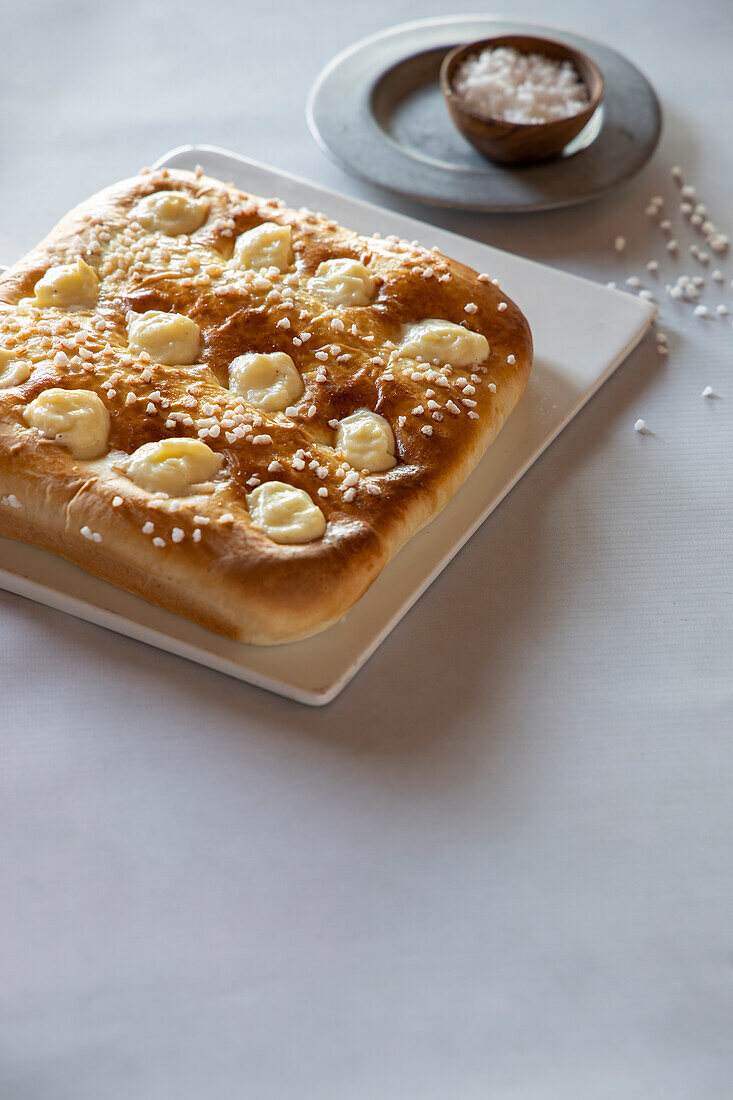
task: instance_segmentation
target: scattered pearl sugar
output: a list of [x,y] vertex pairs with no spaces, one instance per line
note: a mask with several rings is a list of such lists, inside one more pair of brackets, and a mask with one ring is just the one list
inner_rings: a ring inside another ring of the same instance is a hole
[[466,59],[455,74],[453,84],[465,107],[481,116],[497,118],[516,124],[536,124],[574,116],[584,109],[588,102],[588,91],[571,62],[555,60],[538,53],[522,53],[507,47],[483,50],[479,54]]
[[643,419],[640,418],[635,421],[634,426],[634,430],[639,433],[645,433],[648,431],[646,423]]
[[701,396],[705,398],[710,398],[716,396],[711,386],[707,385],[702,392]]

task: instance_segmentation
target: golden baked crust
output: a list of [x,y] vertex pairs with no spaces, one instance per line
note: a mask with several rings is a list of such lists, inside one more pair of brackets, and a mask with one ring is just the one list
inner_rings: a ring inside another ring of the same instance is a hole
[[[358,236],[321,215],[252,196],[197,173],[165,170],[143,173],[95,195],[68,214],[38,247],[0,277],[0,348],[31,366],[28,379],[0,390],[0,534],[37,544],[62,555],[94,574],[233,638],[257,644],[285,643],[317,632],[344,615],[406,541],[441,510],[482,457],[520,397],[529,376],[533,348],[529,328],[521,312],[489,279],[438,253],[392,238]],[[223,458],[223,468],[208,490],[181,497],[156,496],[140,488],[114,465],[144,443],[180,435],[200,438]],[[24,411],[39,394],[53,387],[94,391],[104,402],[111,420],[107,456],[84,461],[25,422]],[[279,480],[304,489],[326,517],[323,537],[291,546],[275,542],[249,517],[246,496],[258,482]],[[229,363],[251,350],[289,354],[303,379],[305,393],[288,412],[259,412],[227,389]],[[128,348],[129,315],[153,310],[183,314],[197,323],[202,335],[202,354],[191,366],[166,366]],[[482,362],[459,368],[421,362],[398,355],[404,327],[428,318],[447,319],[487,338],[491,349]],[[382,473],[355,472],[334,449],[335,423],[361,407],[387,419],[395,435],[397,465]],[[291,226],[294,263],[284,272],[244,272],[231,262],[236,240],[243,232],[264,222]],[[100,278],[96,307],[77,310],[38,305],[33,289],[49,268],[81,257]],[[362,262],[376,282],[371,304],[331,308],[313,293],[312,279],[321,261],[349,257]],[[168,236],[146,228],[130,211],[144,197],[161,190],[184,192],[205,204],[206,221],[189,235]]]

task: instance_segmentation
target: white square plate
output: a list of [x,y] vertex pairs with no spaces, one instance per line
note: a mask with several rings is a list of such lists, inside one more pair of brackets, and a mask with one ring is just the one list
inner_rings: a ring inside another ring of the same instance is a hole
[[278,196],[291,206],[320,209],[348,227],[366,233],[396,234],[439,249],[479,271],[488,271],[520,306],[530,322],[535,342],[535,363],[527,390],[501,434],[467,482],[438,517],[408,543],[346,617],[324,633],[287,646],[253,647],[225,639],[90,575],[55,555],[8,539],[0,539],[0,587],[301,702],[318,706],[335,698],[404,615],[524,473],[638,343],[657,313],[649,303],[487,246],[399,214],[330,191],[315,184],[212,146],[185,146],[167,154],[155,165],[192,169],[200,163],[206,173],[263,196]]

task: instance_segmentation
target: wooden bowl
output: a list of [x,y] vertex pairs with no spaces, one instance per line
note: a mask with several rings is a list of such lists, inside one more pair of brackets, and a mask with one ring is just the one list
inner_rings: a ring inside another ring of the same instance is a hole
[[[604,93],[604,80],[601,71],[585,53],[559,42],[529,35],[506,35],[492,37],[455,48],[443,60],[440,72],[441,87],[453,122],[470,142],[486,157],[499,164],[512,165],[526,164],[556,156],[586,125],[600,104]],[[582,111],[570,117],[537,124],[520,124],[479,115],[466,109],[452,84],[458,69],[466,59],[483,51],[501,46],[510,47],[521,53],[538,53],[558,61],[570,60],[588,90],[588,104]]]

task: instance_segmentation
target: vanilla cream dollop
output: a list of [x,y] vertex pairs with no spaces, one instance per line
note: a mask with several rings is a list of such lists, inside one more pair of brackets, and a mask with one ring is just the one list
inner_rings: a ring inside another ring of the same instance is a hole
[[409,358],[421,358],[428,362],[447,364],[459,367],[466,367],[483,361],[489,354],[489,343],[483,335],[471,331],[460,325],[441,319],[427,319],[416,324],[404,326],[399,347],[399,355]]
[[92,309],[98,300],[99,280],[91,267],[79,258],[76,263],[50,267],[36,284],[34,291],[37,304],[43,307],[55,307],[69,309]]
[[310,280],[308,289],[314,296],[332,307],[367,306],[374,298],[376,287],[375,281],[362,263],[349,258],[336,258],[320,263],[314,277]]
[[128,328],[128,340],[130,349],[139,352],[147,352],[153,360],[166,365],[185,365],[193,363],[199,357],[201,346],[201,339],[199,327],[188,318],[180,314],[155,311],[148,311],[131,319]]
[[51,388],[43,392],[26,407],[23,414],[26,423],[68,450],[76,457],[82,459],[91,459],[99,457],[106,452],[110,425],[110,418],[106,407],[96,393],[86,390],[70,390]]
[[31,364],[24,360],[16,358],[14,353],[6,349],[0,349],[0,390],[18,385],[27,380],[31,372]]
[[141,224],[145,228],[151,231],[157,231],[169,236],[194,233],[206,220],[208,205],[205,200],[197,199],[183,191],[162,190],[147,196],[138,202],[131,213]]
[[248,403],[266,412],[282,411],[300,398],[304,391],[304,385],[292,359],[286,352],[263,353],[249,352],[235,358],[229,366],[229,389]]
[[391,426],[385,418],[370,410],[360,409],[340,421],[336,430],[335,449],[356,469],[372,472],[382,472],[391,468],[396,464],[394,435]]
[[181,496],[187,494],[196,486],[203,486],[210,482],[220,470],[223,462],[222,456],[199,440],[187,437],[173,437],[142,445],[127,458],[117,463],[117,467],[139,487],[151,493],[162,492],[170,496]]
[[304,490],[278,481],[270,481],[259,486],[246,496],[252,522],[274,541],[283,544],[305,543],[320,537],[325,532],[326,524],[324,515]]
[[293,262],[293,254],[291,246],[291,231],[290,226],[267,222],[242,233],[238,238],[234,246],[233,262],[240,267],[250,270],[258,270],[275,267],[282,271],[286,270]]

